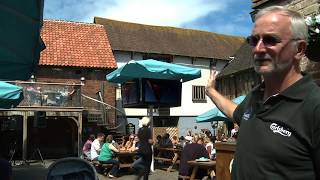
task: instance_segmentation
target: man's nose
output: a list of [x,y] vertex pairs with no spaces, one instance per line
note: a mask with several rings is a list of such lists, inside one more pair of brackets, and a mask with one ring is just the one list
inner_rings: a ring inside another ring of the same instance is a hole
[[264,45],[263,40],[261,37],[254,48],[254,52],[256,53],[261,52],[265,52],[266,48],[265,43]]

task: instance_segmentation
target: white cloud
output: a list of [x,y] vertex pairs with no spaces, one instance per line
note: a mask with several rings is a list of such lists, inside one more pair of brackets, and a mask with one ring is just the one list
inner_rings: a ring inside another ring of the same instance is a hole
[[97,9],[91,13],[91,16],[97,16],[124,21],[141,23],[144,24],[160,25],[169,26],[179,26],[184,23],[191,21],[200,17],[204,16],[210,12],[216,11],[223,10],[226,6],[225,2],[220,0],[155,0],[119,0],[113,5],[101,5],[99,9]]
[[[48,19],[59,19],[71,21],[86,22],[92,23],[95,16],[123,21],[154,25],[180,27],[205,30],[213,32],[221,32],[225,34],[248,34],[248,28],[246,27],[250,21],[248,11],[250,8],[251,0],[167,0],[45,0],[44,18]],[[243,30],[246,32],[240,33],[239,30]]]

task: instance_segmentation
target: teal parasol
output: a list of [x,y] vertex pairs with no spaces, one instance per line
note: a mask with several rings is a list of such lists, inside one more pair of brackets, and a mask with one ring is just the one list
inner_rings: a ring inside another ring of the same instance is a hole
[[176,80],[180,80],[183,82],[189,81],[201,77],[201,69],[186,66],[169,63],[164,62],[151,59],[147,60],[132,60],[123,66],[117,69],[106,76],[106,79],[110,82],[122,84],[133,79],[145,78],[156,79]]
[[1,23],[0,32],[0,80],[28,80],[35,70],[38,64],[40,56],[40,51],[45,48],[44,44],[40,37],[40,31],[43,19],[42,15],[43,13],[43,0],[28,0],[24,1],[18,0],[2,0],[0,3],[0,19]]
[[[196,117],[196,122],[199,123],[204,122],[221,121],[230,121],[225,115],[224,113],[220,111],[217,107],[214,108]],[[244,96],[239,96],[231,101],[235,102],[237,104],[239,104],[244,100],[246,96],[242,95]]]

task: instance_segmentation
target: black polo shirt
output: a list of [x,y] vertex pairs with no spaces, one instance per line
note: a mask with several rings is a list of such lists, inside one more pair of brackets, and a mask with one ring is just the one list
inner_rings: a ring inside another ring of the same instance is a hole
[[240,126],[237,142],[232,179],[243,180],[309,180],[320,179],[320,88],[314,83],[309,75],[304,75],[304,77],[292,85],[284,91],[263,101],[264,83],[248,94],[246,98],[236,109],[234,113],[234,119]]

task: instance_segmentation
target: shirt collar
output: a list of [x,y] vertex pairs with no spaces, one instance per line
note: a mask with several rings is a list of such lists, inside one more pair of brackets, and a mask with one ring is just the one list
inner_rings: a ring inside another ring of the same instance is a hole
[[[303,77],[293,84],[283,91],[278,94],[279,96],[283,96],[294,100],[302,100],[309,94],[305,92],[310,92],[311,88],[310,84],[313,82],[312,78],[310,74],[302,73]],[[255,96],[259,96],[262,100],[265,87],[265,85],[263,81],[261,84],[253,89],[253,93]]]
[[311,87],[310,84],[314,82],[313,81],[312,78],[310,74],[302,73],[303,77],[286,89],[282,92],[279,94],[281,95],[291,99],[297,100],[301,100],[305,99],[305,98],[308,94],[309,93],[306,93],[311,91]]

